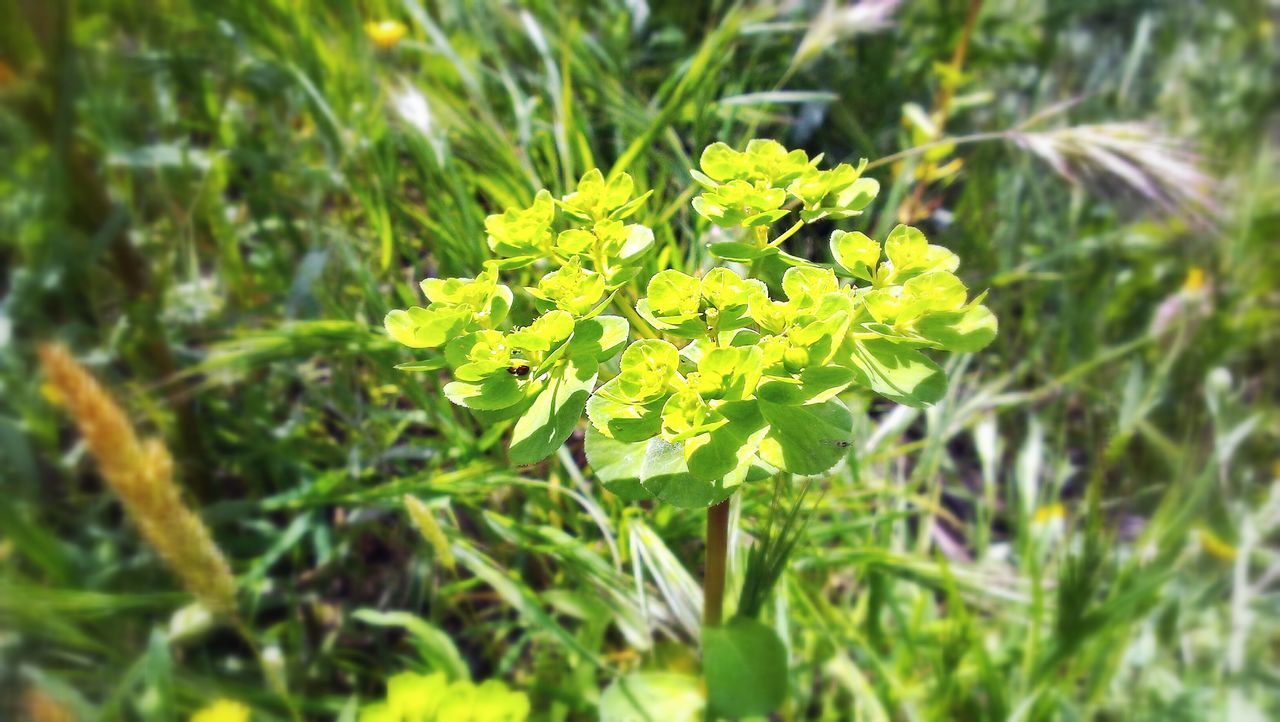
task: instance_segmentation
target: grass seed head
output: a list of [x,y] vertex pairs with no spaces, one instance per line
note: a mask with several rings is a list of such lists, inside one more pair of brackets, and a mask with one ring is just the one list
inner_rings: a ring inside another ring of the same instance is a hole
[[203,523],[182,501],[179,487],[174,483],[172,457],[159,439],[140,440],[123,410],[89,372],[75,360],[63,345],[45,344],[39,351],[42,365],[54,396],[72,417],[109,486],[121,500],[127,512],[148,542],[182,581],[185,587],[213,612],[229,615],[235,612],[235,585],[228,564]]

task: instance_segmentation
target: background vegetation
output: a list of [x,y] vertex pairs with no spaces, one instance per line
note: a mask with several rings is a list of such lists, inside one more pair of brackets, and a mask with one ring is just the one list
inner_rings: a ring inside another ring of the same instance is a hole
[[[768,616],[789,643],[791,700],[781,720],[1277,719],[1280,715],[1280,381],[1273,359],[1280,342],[1280,164],[1276,164],[1277,51],[1274,2],[1065,0],[773,2],[262,0],[0,2],[0,717],[32,689],[83,719],[177,719],[221,696],[251,704],[260,719],[349,716],[397,671],[455,666],[528,692],[537,720],[593,719],[601,688],[633,668],[695,670],[687,644],[697,630],[702,513],[624,504],[594,485],[575,441],[550,464],[511,470],[500,427],[484,429],[442,397],[437,379],[393,369],[408,359],[379,328],[385,311],[414,303],[418,278],[472,274],[486,256],[482,218],[547,186],[558,196],[589,166],[624,169],[656,192],[645,213],[660,245],[650,268],[707,269],[710,228],[689,209],[688,170],[705,144],[768,136],[836,162],[870,158],[885,191],[856,225],[877,237],[905,217],[965,259],[961,273],[1001,318],[1001,337],[983,353],[951,360],[949,397],[927,412],[851,398],[865,413],[846,466],[810,496],[810,523]],[[35,341],[61,338],[113,389],[141,427],[167,441],[189,504],[199,510],[237,575],[244,629],[201,625],[176,579],[123,516],[68,421],[38,380]],[[742,494],[730,576],[732,586],[773,493],[765,484]],[[405,515],[403,495],[419,498],[445,538],[428,544]],[[408,30],[394,47],[377,48],[361,25],[390,17]],[[791,239],[789,251],[823,258],[823,236]]]

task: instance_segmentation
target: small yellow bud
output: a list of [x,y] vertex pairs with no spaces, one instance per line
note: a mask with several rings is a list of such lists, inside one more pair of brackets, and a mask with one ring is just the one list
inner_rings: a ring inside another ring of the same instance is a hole
[[1197,293],[1203,290],[1206,284],[1206,273],[1204,269],[1198,266],[1193,266],[1188,269],[1183,286],[1183,291],[1187,293]]
[[1206,527],[1201,526],[1197,531],[1201,548],[1209,555],[1223,562],[1233,562],[1238,554],[1235,546],[1224,540]]
[[1060,503],[1055,503],[1037,508],[1033,517],[1033,524],[1038,525],[1042,525],[1065,518],[1065,507]]
[[236,701],[228,699],[219,699],[192,715],[189,722],[247,722],[250,718],[250,708]]
[[800,373],[809,364],[809,355],[806,349],[800,347],[792,346],[785,351],[783,359],[784,368],[790,373]]
[[407,33],[407,27],[401,22],[394,20],[368,21],[364,27],[365,33],[376,46],[381,49],[389,49],[395,47]]

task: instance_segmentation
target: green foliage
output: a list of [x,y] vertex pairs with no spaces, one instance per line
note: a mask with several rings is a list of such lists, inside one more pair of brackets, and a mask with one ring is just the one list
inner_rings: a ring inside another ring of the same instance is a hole
[[703,657],[707,686],[708,705],[718,715],[730,718],[750,717],[767,715],[781,705],[787,695],[788,679],[787,670],[788,664],[786,647],[773,629],[759,621],[744,617],[735,617],[722,626],[706,628],[703,633]]
[[[629,498],[643,490],[670,503],[703,505],[720,500],[753,473],[762,477],[779,472],[808,475],[826,472],[843,458],[854,420],[837,395],[855,383],[898,402],[921,407],[941,399],[947,385],[943,371],[918,349],[978,350],[995,338],[995,317],[976,300],[968,303],[966,287],[952,274],[959,262],[951,252],[927,242],[918,230],[899,225],[886,240],[886,260],[877,266],[881,247],[864,236],[835,231],[832,252],[843,270],[861,270],[868,286],[843,285],[831,269],[810,265],[790,267],[780,279],[785,301],[773,300],[765,283],[719,267],[699,278],[671,269],[654,275],[635,311],[655,329],[686,344],[680,349],[662,340],[638,340],[622,358],[619,374],[595,391],[587,409],[596,433],[618,443],[595,439],[588,449],[589,459],[603,453],[611,480],[624,479]],[[777,186],[825,177],[802,152],[789,152],[773,141],[752,141],[741,154],[722,144],[709,146],[694,177],[708,189],[755,183],[753,193],[781,192]],[[724,204],[709,190],[695,200],[695,209],[710,221],[756,233],[783,216],[759,217],[759,205]],[[806,207],[818,207],[829,197],[823,193],[805,195]],[[703,489],[697,494],[673,494],[675,485]]]
[[[453,403],[515,421],[510,447],[511,462],[528,465],[550,456],[573,432],[584,406],[596,433],[587,451],[606,485],[633,499],[649,495],[680,506],[705,506],[721,500],[747,479],[782,472],[806,475],[824,473],[841,460],[853,430],[853,417],[837,396],[854,383],[901,403],[923,407],[940,399],[947,388],[944,372],[918,348],[976,351],[995,338],[995,319],[954,274],[959,258],[908,226],[897,226],[881,246],[860,233],[834,232],[831,251],[839,268],[868,285],[843,285],[832,269],[806,263],[788,268],[780,280],[785,301],[774,300],[765,281],[720,267],[698,277],[671,268],[652,275],[634,313],[668,339],[638,339],[622,353],[617,375],[595,389],[598,370],[623,343],[630,327],[622,317],[598,315],[633,278],[655,235],[646,226],[621,222],[639,209],[649,191],[633,198],[634,181],[624,173],[606,183],[601,171],[591,170],[580,179],[577,190],[557,200],[540,190],[531,206],[488,217],[489,246],[506,260],[491,261],[477,279],[426,279],[421,285],[431,305],[388,313],[385,324],[392,337],[415,349],[445,345],[443,357],[454,379],[444,390]],[[788,197],[802,204],[800,219],[784,236],[819,218],[839,219],[855,215],[873,199],[878,186],[847,164],[823,171],[802,151],[788,151],[774,140],[752,140],[741,153],[720,142],[707,147],[694,177],[705,189],[693,202],[696,212],[719,226],[736,228],[775,252],[781,238],[768,240],[768,228],[789,214]],[[526,265],[548,270],[528,293],[542,316],[507,333],[496,330],[513,302],[510,290],[496,281],[499,268],[509,271]]]
[[703,710],[705,703],[700,680],[690,675],[658,672],[638,672],[618,678],[605,689],[601,696],[599,707],[599,722],[698,722],[703,719]]
[[[677,710],[631,718],[662,720],[701,706],[698,604],[704,510],[626,501],[603,490],[607,470],[645,499],[635,449],[588,465],[580,448],[615,442],[584,422],[549,461],[513,470],[507,444],[520,407],[474,412],[448,401],[447,318],[416,351],[387,336],[380,322],[389,309],[432,305],[413,282],[428,276],[478,278],[492,259],[514,298],[495,331],[506,334],[544,314],[528,291],[558,264],[493,251],[485,217],[534,205],[537,188],[550,188],[552,228],[527,240],[593,271],[587,237],[597,226],[556,205],[595,166],[606,184],[626,173],[651,196],[620,224],[651,228],[654,242],[601,313],[628,319],[630,338],[690,344],[631,313],[655,273],[675,269],[706,284],[716,266],[767,285],[750,319],[787,304],[785,268],[829,262],[833,226],[861,241],[863,269],[834,267],[841,285],[872,289],[887,235],[902,222],[964,258],[955,274],[999,317],[999,336],[979,355],[908,345],[946,370],[948,393],[927,410],[874,400],[857,379],[840,396],[854,423],[844,462],[814,481],[804,531],[761,614],[787,645],[790,701],[775,715],[792,720],[1280,720],[1275,477],[1280,210],[1274,10],[1265,2],[740,3],[626,2],[172,0],[164,2],[10,3],[0,9],[0,612],[4,688],[19,705],[37,689],[82,720],[180,720],[218,696],[244,703],[255,721],[353,719],[399,670],[450,670],[445,634],[469,670],[519,686],[538,719],[593,721],[623,677],[675,675]],[[165,439],[185,494],[231,562],[245,610],[237,628],[213,627],[124,520],[33,370],[34,342],[56,335],[101,377],[141,429]],[[860,215],[795,228],[806,202],[788,194],[767,233],[715,225],[692,208],[701,149],[717,140],[740,152],[752,137],[776,138],[827,170],[846,162],[881,187]],[[769,481],[733,486],[729,614],[777,494]],[[984,316],[935,311],[898,330],[956,348],[989,334]],[[428,504],[456,561],[452,569],[402,512],[406,493]],[[1148,197],[1153,190],[1207,188],[1207,207]],[[385,48],[360,29],[385,20],[399,26],[399,44]],[[808,364],[808,346],[782,352],[793,373]],[[618,375],[618,354],[598,367],[597,389]],[[950,66],[975,6],[964,67]],[[717,486],[668,485],[714,499]],[[658,685],[641,702],[668,698]]]
[[782,503],[783,494],[782,481],[778,480],[767,523],[757,542],[749,552],[737,610],[738,617],[750,619],[758,618],[764,609],[770,593],[785,571],[787,563],[796,547],[801,540],[807,519],[801,512],[810,487],[809,482],[803,485],[788,509]]
[[[545,190],[538,193],[531,207],[489,216],[485,221],[490,246],[501,258],[489,262],[478,278],[425,279],[421,286],[431,305],[388,312],[384,324],[390,336],[411,348],[443,348],[443,354],[409,365],[408,370],[450,368],[453,380],[444,387],[448,400],[493,419],[515,419],[509,455],[514,464],[530,464],[549,457],[575,429],[596,379],[598,366],[616,354],[626,340],[629,325],[622,317],[602,315],[604,294],[614,292],[630,276],[653,243],[652,230],[636,224],[625,226],[620,221],[635,212],[648,194],[631,199],[632,179],[624,174],[606,185],[598,169],[583,175],[577,191],[556,202]],[[557,264],[527,291],[541,313],[528,324],[503,331],[498,329],[512,305],[511,289],[497,282],[500,271]],[[569,227],[552,236],[560,215]]]

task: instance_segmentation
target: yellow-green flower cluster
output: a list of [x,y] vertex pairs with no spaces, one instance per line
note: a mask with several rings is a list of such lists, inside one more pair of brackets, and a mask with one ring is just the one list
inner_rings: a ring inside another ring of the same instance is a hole
[[478,684],[462,680],[450,682],[441,673],[429,674],[401,673],[387,680],[386,700],[362,707],[359,722],[521,722],[528,717],[530,709],[528,698],[524,693],[511,690],[499,680],[488,680]]

